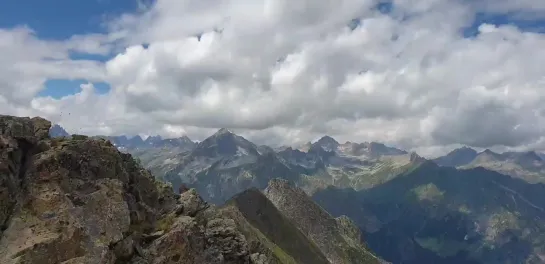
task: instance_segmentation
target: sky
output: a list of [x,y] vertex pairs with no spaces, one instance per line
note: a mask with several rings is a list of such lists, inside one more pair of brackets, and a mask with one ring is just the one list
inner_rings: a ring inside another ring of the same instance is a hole
[[545,66],[545,1],[539,0],[227,0],[94,0],[80,1],[4,0],[0,10],[0,113],[21,116],[41,116],[61,125],[70,132],[93,135],[160,135],[167,138],[185,135],[200,141],[224,126],[260,144],[297,145],[327,134],[342,142],[377,141],[431,156],[463,145],[500,150],[545,150]]

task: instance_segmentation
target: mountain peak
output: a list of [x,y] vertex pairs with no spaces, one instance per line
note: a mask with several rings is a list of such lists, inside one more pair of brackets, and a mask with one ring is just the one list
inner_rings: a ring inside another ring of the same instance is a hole
[[215,136],[226,135],[230,134],[234,134],[233,132],[226,128],[221,128],[213,135]]
[[319,143],[326,143],[339,144],[335,139],[327,135],[326,135],[322,137],[316,142]]
[[477,157],[478,153],[477,151],[467,146],[463,146],[463,147],[455,149],[450,152],[446,155],[438,158],[433,161],[440,166],[455,167],[466,165],[470,163]]
[[496,155],[494,154],[498,154],[496,153],[491,150],[487,148],[488,149],[486,149],[481,153]]
[[54,124],[49,130],[49,133],[50,137],[69,137],[70,135],[65,129],[58,124]]
[[148,136],[145,141],[146,142],[151,143],[158,142],[162,140],[162,137],[158,135],[154,136]]
[[225,128],[220,128],[216,133],[197,144],[197,146],[193,151],[195,155],[204,155],[210,157],[220,155],[218,156],[245,155],[260,156],[256,145],[242,137],[233,133]]
[[410,162],[416,163],[425,162],[426,160],[426,159],[420,156],[415,152],[411,152],[410,155]]
[[331,137],[326,135],[321,138],[312,145],[317,146],[318,146],[327,151],[333,151],[337,149],[340,145],[335,139]]

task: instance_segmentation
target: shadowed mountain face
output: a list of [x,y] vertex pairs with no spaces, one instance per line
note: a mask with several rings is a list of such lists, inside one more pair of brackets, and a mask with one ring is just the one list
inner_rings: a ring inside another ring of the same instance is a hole
[[517,179],[480,168],[460,171],[452,168],[439,167],[429,161],[413,171],[374,188],[357,192],[349,189],[328,188],[315,194],[313,198],[333,215],[347,215],[366,231],[366,239],[371,249],[386,259],[395,263],[543,263],[542,257],[545,252],[545,201],[543,197],[545,186],[541,184],[533,185]]
[[438,158],[433,161],[441,166],[456,167],[466,165],[470,163],[477,157],[478,153],[473,149],[466,147],[461,147],[463,148],[456,149],[452,151],[446,155]]
[[319,247],[331,263],[338,264],[344,263],[348,264],[367,263],[380,263],[379,259],[369,252],[361,242],[361,235],[359,230],[349,219],[342,217],[337,220],[310,199],[302,190],[295,187],[286,180],[276,179],[270,182],[264,193],[281,212],[283,213]]
[[290,262],[306,264],[329,264],[329,262],[317,246],[308,238],[286,217],[257,189],[252,188],[236,195],[225,204],[224,209],[227,213],[236,217],[237,213],[241,215],[238,219],[237,223],[247,233],[246,236],[250,238],[254,238],[264,244],[271,253],[272,257],[276,258],[278,262]]

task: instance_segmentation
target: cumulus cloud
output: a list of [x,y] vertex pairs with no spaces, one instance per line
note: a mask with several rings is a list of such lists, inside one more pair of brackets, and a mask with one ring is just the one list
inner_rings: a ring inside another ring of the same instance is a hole
[[[462,30],[471,25],[477,12],[535,14],[535,8],[545,8],[539,0],[516,1],[512,0],[493,1],[395,0],[390,13],[382,13],[376,7],[379,1],[343,0],[298,1],[276,0],[159,0],[134,14],[125,14],[109,22],[110,34],[77,36],[63,42],[40,41],[26,28],[0,30],[0,46],[8,50],[6,61],[0,64],[1,112],[45,115],[71,129],[91,134],[160,134],[168,136],[186,134],[196,139],[202,139],[220,127],[230,128],[261,143],[276,144],[298,144],[328,134],[342,141],[379,141],[431,153],[461,144],[477,147],[535,148],[545,149],[543,134],[545,128],[544,83],[545,70],[539,64],[545,60],[545,35],[526,32],[514,26],[480,25],[477,36],[465,38]],[[81,78],[89,80],[80,93],[59,99],[34,97],[48,78]],[[71,50],[100,54],[117,53],[107,62],[71,60],[69,56]],[[101,95],[94,93],[92,82],[107,81],[113,89],[107,94]]]

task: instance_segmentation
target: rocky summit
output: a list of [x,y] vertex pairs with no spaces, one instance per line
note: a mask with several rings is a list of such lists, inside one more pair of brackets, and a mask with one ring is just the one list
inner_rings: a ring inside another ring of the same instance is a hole
[[[236,228],[234,220],[223,216],[217,209],[203,201],[193,189],[178,195],[173,193],[171,186],[157,181],[129,155],[120,153],[109,141],[74,135],[70,138],[49,138],[48,133],[51,123],[41,118],[20,118],[0,115],[0,223],[2,227],[0,235],[0,264],[31,263],[35,264],[116,263],[253,263],[252,255],[245,238]],[[257,252],[253,259],[260,259]]]

